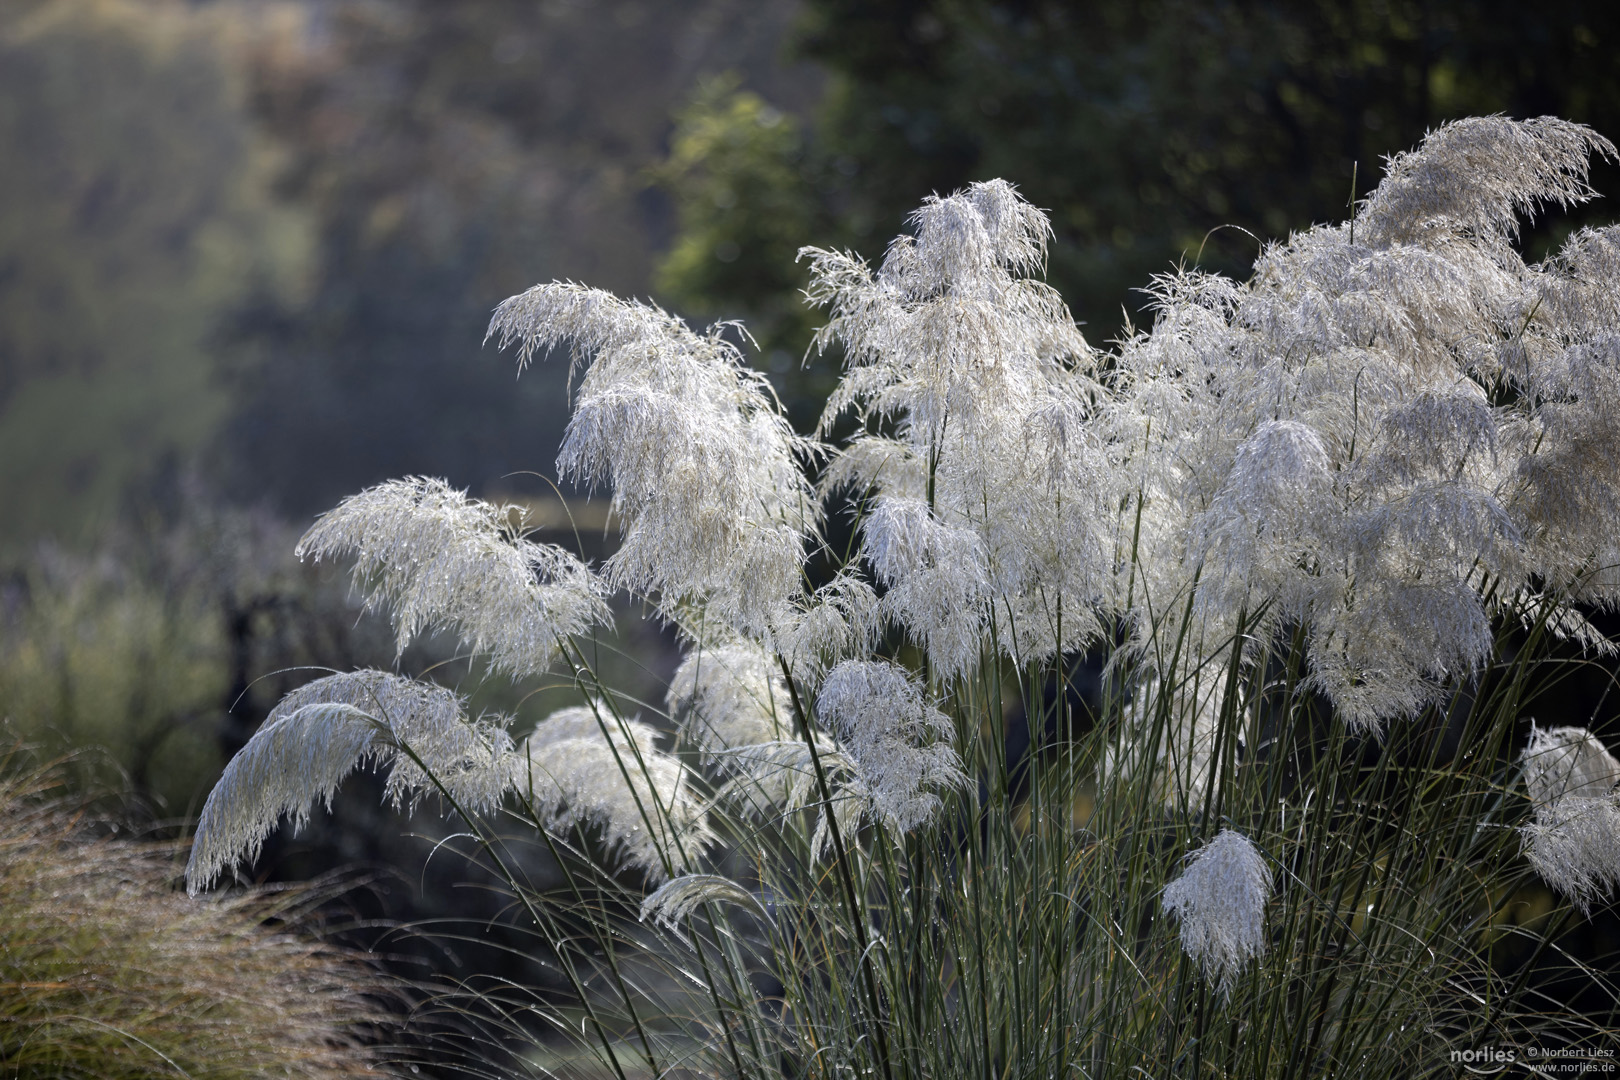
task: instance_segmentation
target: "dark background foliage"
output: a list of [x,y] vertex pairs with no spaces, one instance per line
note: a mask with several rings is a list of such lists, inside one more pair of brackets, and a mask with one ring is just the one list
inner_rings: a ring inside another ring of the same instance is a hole
[[[699,98],[678,128],[672,183],[682,230],[661,282],[672,297],[696,310],[765,316],[767,336],[782,349],[802,351],[802,322],[783,299],[800,278],[785,269],[798,242],[778,224],[804,225],[822,246],[851,246],[874,260],[922,195],[997,176],[1016,181],[1029,199],[1050,211],[1056,235],[1049,275],[1097,345],[1144,318],[1140,288],[1155,274],[1185,262],[1243,277],[1262,242],[1320,222],[1344,219],[1350,199],[1376,185],[1385,156],[1413,147],[1436,124],[1473,114],[1560,115],[1612,135],[1620,129],[1620,64],[1612,45],[1620,33],[1620,13],[1605,5],[1558,0],[1536,5],[1451,0],[1266,3],[1095,0],[1088,3],[818,0],[808,4],[792,46],[828,74],[827,92],[798,122],[794,140],[749,125],[735,94]],[[681,135],[726,126],[730,139],[708,136],[712,151],[681,158]],[[1563,218],[1526,238],[1539,255],[1569,222]],[[1613,191],[1620,174],[1606,166],[1594,178],[1599,191]]]

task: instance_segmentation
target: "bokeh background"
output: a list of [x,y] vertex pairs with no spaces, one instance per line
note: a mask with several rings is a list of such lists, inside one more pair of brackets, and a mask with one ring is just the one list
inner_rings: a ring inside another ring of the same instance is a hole
[[[1049,275],[1099,346],[1151,318],[1139,288],[1177,263],[1243,275],[1263,241],[1333,218],[1376,183],[1383,156],[1413,146],[1432,125],[1471,114],[1560,115],[1620,139],[1620,5],[1569,0],[1292,0],[1069,0],[0,0],[0,714],[5,736],[53,753],[79,747],[85,785],[115,788],[149,820],[182,830],[228,758],[308,667],[394,666],[447,680],[528,724],[575,693],[566,683],[487,684],[442,641],[396,656],[385,623],[363,613],[337,569],[294,562],[290,549],[316,512],[379,480],[418,473],[530,506],[540,532],[600,558],[614,543],[603,501],[550,483],[569,399],[566,357],[527,370],[480,342],[493,305],[535,282],[566,278],[653,300],[697,322],[741,317],[801,431],[836,375],[837,359],[806,352],[817,317],[801,303],[800,245],[849,247],[875,260],[923,195],[1002,175],[1051,212],[1056,234]],[[394,921],[481,916],[495,900],[421,864],[441,826],[419,814],[407,838],[364,780],[302,837],[279,836],[248,876],[275,880],[358,866],[378,871],[356,913]],[[676,656],[667,632],[629,607],[600,659],[608,679],[657,702]],[[411,963],[465,973],[504,964],[541,983],[511,953],[394,935],[387,945]],[[1604,671],[1578,667],[1544,703],[1544,722],[1611,723]],[[1593,174],[1609,201],[1537,219],[1522,241],[1538,257],[1581,222],[1614,220],[1620,173],[1610,161]]]

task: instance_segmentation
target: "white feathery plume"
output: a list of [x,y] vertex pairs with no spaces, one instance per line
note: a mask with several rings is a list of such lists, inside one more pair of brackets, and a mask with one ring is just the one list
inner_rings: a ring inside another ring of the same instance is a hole
[[981,630],[987,607],[988,582],[983,541],[972,529],[947,525],[936,519],[925,502],[883,497],[861,524],[863,549],[879,581],[889,588],[879,602],[880,611],[904,628],[923,645],[942,676],[962,674],[979,660]]
[[1470,672],[1488,654],[1493,642],[1490,623],[1483,601],[1467,580],[1430,572],[1431,583],[1370,572],[1355,582],[1358,592],[1347,588],[1330,595],[1314,609],[1310,623],[1311,673],[1305,684],[1328,695],[1342,720],[1359,731],[1377,732],[1387,718],[1413,716],[1440,694],[1445,676]]
[[809,487],[799,465],[816,447],[793,432],[763,376],[746,368],[737,349],[721,337],[722,325],[701,336],[661,309],[569,283],[550,283],[505,300],[497,309],[488,330],[502,348],[518,342],[522,362],[567,341],[587,364],[557,464],[562,476],[612,488],[614,508],[622,524],[623,543],[604,568],[614,585],[657,595],[666,613],[688,602],[704,602],[713,614],[748,632],[764,632],[772,611],[799,594],[804,543],[814,526]]
[[1529,863],[1546,882],[1569,897],[1582,912],[1587,912],[1593,900],[1612,894],[1620,882],[1620,808],[1615,804],[1620,783],[1620,763],[1589,730],[1577,727],[1540,728],[1533,725],[1530,739],[1521,757],[1526,787],[1534,806],[1534,820],[1521,828],[1521,842]]
[[1527,788],[1534,806],[1541,808],[1566,797],[1601,798],[1612,795],[1620,781],[1620,763],[1588,729],[1577,727],[1542,728],[1533,724],[1530,738],[1521,756]]
[[1209,509],[1194,525],[1195,558],[1205,567],[1199,598],[1206,606],[1215,601],[1223,610],[1243,606],[1254,595],[1280,603],[1288,614],[1300,613],[1311,593],[1292,595],[1296,575],[1277,572],[1315,554],[1320,545],[1319,524],[1329,509],[1333,483],[1327,453],[1318,434],[1307,425],[1294,420],[1268,420],[1237,446],[1231,470]]
[[1230,828],[1222,830],[1211,842],[1189,856],[1182,874],[1163,889],[1163,910],[1179,919],[1181,944],[1185,952],[1198,963],[1205,977],[1215,982],[1220,993],[1228,996],[1236,979],[1248,962],[1264,954],[1267,948],[1265,908],[1272,891],[1273,875],[1260,851],[1248,838]]
[[1258,635],[1301,624],[1308,630],[1312,682],[1353,726],[1370,729],[1429,705],[1451,679],[1475,671],[1492,649],[1491,619],[1545,581],[1555,593],[1602,605],[1620,599],[1620,575],[1611,568],[1620,512],[1620,337],[1613,329],[1620,278],[1620,233],[1589,231],[1574,236],[1558,258],[1527,268],[1511,245],[1519,214],[1587,198],[1588,156],[1614,154],[1613,146],[1580,126],[1549,119],[1520,122],[1497,117],[1446,125],[1410,154],[1400,155],[1349,224],[1313,228],[1263,250],[1252,278],[1242,285],[1192,272],[1158,279],[1155,327],[1123,343],[1110,376],[1112,394],[1088,420],[1125,485],[1113,526],[1120,571],[1105,602],[1130,624],[1141,625],[1143,596],[1167,611],[1197,590],[1198,639],[1218,642],[1238,613],[1264,609]]
[[1620,810],[1612,797],[1595,798],[1568,796],[1536,809],[1534,820],[1520,828],[1522,848],[1532,867],[1549,885],[1569,897],[1578,909],[1586,914],[1594,900],[1611,895],[1620,883]]
[[[1025,276],[1041,268],[1047,222],[1000,181],[927,201],[876,271],[849,255],[811,249],[811,299],[831,312],[820,342],[841,344],[850,366],[823,415],[822,430],[851,410],[865,429],[828,467],[822,490],[851,489],[872,502],[864,537],[885,608],[948,674],[974,662],[972,639],[992,618],[1002,647],[1021,662],[1085,646],[1107,616],[1142,638],[1158,615],[1197,599],[1190,640],[1218,653],[1243,615],[1247,633],[1263,639],[1294,625],[1306,628],[1313,684],[1359,729],[1420,710],[1490,655],[1492,619],[1539,587],[1586,604],[1620,604],[1620,332],[1620,229],[1580,231],[1546,264],[1526,266],[1511,244],[1520,215],[1589,198],[1589,155],[1613,156],[1613,146],[1577,124],[1492,118],[1444,126],[1397,159],[1350,223],[1313,228],[1264,249],[1248,282],[1188,271],[1156,279],[1154,327],[1127,340],[1106,370],[1097,367],[1054,293]],[[1560,614],[1552,625],[1587,640],[1579,619]]]
[[916,448],[903,441],[871,434],[862,434],[854,437],[829,463],[819,484],[819,493],[824,499],[844,489],[851,489],[858,497],[870,489],[889,496],[925,502],[927,498],[928,472],[926,462],[918,459]]
[[527,757],[516,769],[515,782],[547,830],[560,835],[581,824],[597,827],[612,854],[656,880],[664,879],[667,865],[679,866],[715,840],[702,802],[688,785],[686,770],[677,758],[656,748],[657,730],[638,720],[618,720],[600,705],[565,708],[542,720],[518,749]]
[[[784,821],[797,811],[814,808],[816,819],[810,843],[815,857],[824,857],[829,847],[834,823],[843,836],[851,836],[863,813],[871,808],[857,765],[850,755],[823,731],[814,730],[815,755],[802,739],[757,744],[737,753],[744,768],[717,792],[716,801],[733,800],[752,813]],[[818,762],[828,784],[828,799],[822,800],[816,768]]]
[[[758,814],[789,814],[817,802],[818,794],[814,761],[794,721],[789,690],[775,659],[760,646],[748,642],[690,651],[672,680],[668,697],[669,712],[680,723],[682,734],[731,777],[719,794]],[[818,757],[831,783],[855,775],[855,765],[832,740],[819,730],[812,730]],[[841,825],[859,812],[858,800],[839,792],[833,794],[835,812]],[[829,836],[824,814],[817,824],[815,848],[819,853]]]
[[706,754],[722,756],[735,749],[793,738],[794,731],[788,690],[772,655],[755,644],[739,643],[709,647],[696,646],[687,655],[671,680],[667,699],[670,715],[678,720],[683,735]]
[[1356,218],[1363,243],[1376,246],[1432,241],[1438,236],[1466,236],[1474,240],[1507,242],[1518,234],[1518,218],[1549,202],[1566,208],[1596,195],[1586,182],[1590,154],[1616,159],[1615,147],[1588,127],[1551,117],[1517,121],[1495,116],[1458,120],[1431,132],[1416,150],[1395,155],[1386,167],[1384,180],[1364,202]]
[[[809,297],[832,313],[817,342],[842,344],[849,367],[822,416],[824,432],[848,409],[865,424],[893,420],[895,438],[862,433],[829,465],[824,490],[859,484],[880,497],[874,514],[895,517],[868,523],[868,553],[887,563],[877,571],[890,587],[885,608],[948,674],[978,661],[978,621],[995,617],[1005,649],[1022,660],[1080,647],[1097,634],[1096,609],[1110,560],[1103,527],[1112,498],[1105,455],[1086,422],[1106,393],[1091,373],[1092,356],[1057,293],[1027,276],[1043,269],[1048,220],[1004,181],[990,181],[926,203],[910,219],[915,234],[895,240],[876,274],[850,255],[805,248],[813,269]],[[907,561],[885,558],[886,532],[922,542],[931,522],[937,561],[915,544]]]
[[992,407],[978,392],[987,386],[1003,386],[1015,392],[1028,392],[1019,380],[1001,379],[992,369],[1010,366],[1021,374],[1044,360],[1088,355],[1087,347],[1054,290],[1023,275],[1042,270],[1050,226],[1044,214],[1020,198],[1011,184],[1000,180],[977,184],[946,198],[931,197],[910,217],[915,234],[895,239],[877,276],[851,255],[809,248],[800,253],[811,260],[810,302],[830,307],[833,318],[817,337],[822,346],[841,341],[848,352],[852,372],[828,401],[823,427],[851,405],[883,415],[904,414],[908,425],[924,438],[937,437],[953,412]]
[[766,923],[772,922],[769,912],[756,896],[737,883],[723,876],[708,874],[688,874],[671,878],[644,899],[639,912],[639,920],[644,923],[650,918],[666,926],[675,927],[704,904],[718,902],[744,907]]
[[1583,653],[1590,652],[1605,658],[1620,656],[1620,643],[1610,638],[1582,612],[1566,594],[1564,598],[1550,598],[1540,594],[1527,593],[1521,606],[1521,621],[1528,627],[1535,624],[1537,609],[1542,605],[1548,605],[1541,623],[1557,640],[1572,642],[1580,646]]
[[682,735],[732,780],[723,790],[751,809],[762,812],[775,808],[796,808],[807,796],[806,786],[814,779],[806,763],[791,749],[798,745],[789,691],[774,657],[756,644],[740,642],[712,647],[694,646],[671,679],[667,700],[670,715],[678,721]]
[[887,662],[849,660],[839,664],[826,676],[816,702],[817,713],[837,738],[855,773],[849,789],[865,801],[874,819],[893,833],[904,833],[931,820],[943,804],[937,792],[969,786],[960,760],[949,742],[955,733],[948,718],[925,701],[921,689],[902,668]]
[[[267,724],[312,704],[347,704],[373,715],[386,726],[389,741],[399,753],[393,757],[385,796],[398,808],[407,796],[443,787],[463,807],[481,812],[497,805],[509,785],[513,746],[506,729],[510,719],[499,715],[470,720],[465,715],[466,699],[443,686],[374,670],[363,670],[319,678],[287,694],[270,714]],[[422,761],[421,767],[411,758],[413,754]]]
[[251,861],[284,814],[300,829],[317,801],[328,807],[340,782],[367,759],[392,766],[385,791],[395,806],[440,787],[464,809],[480,813],[495,807],[510,784],[514,762],[512,742],[501,718],[466,719],[464,699],[444,687],[369,670],[319,678],[285,696],[242,750],[230,761],[200,815],[186,874],[189,892],[197,893],[243,859]]
[[557,546],[537,544],[522,537],[524,510],[514,506],[497,506],[470,498],[438,479],[412,478],[387,482],[350,497],[320,518],[302,538],[295,552],[302,558],[355,556],[355,581],[369,587],[368,604],[389,603],[400,653],[418,633],[444,628],[453,629],[473,652],[487,654],[492,667],[518,677],[543,672],[557,656],[559,641],[611,620],[596,579],[576,557]]
[[1504,440],[1517,457],[1506,503],[1523,520],[1522,530],[1535,542],[1528,552],[1529,572],[1545,581],[1562,583],[1582,603],[1611,607],[1620,601],[1620,565],[1614,540],[1620,521],[1620,440],[1613,434],[1620,426],[1620,343],[1614,297],[1620,290],[1620,227],[1576,232],[1557,256],[1531,271],[1534,296],[1525,298],[1524,330],[1503,351],[1502,376],[1530,405],[1514,415]]
[[372,715],[347,704],[312,705],[264,725],[230,762],[206,802],[199,819],[186,871],[188,893],[196,895],[241,861],[255,861],[265,840],[283,815],[291,817],[295,830],[306,824],[311,808],[318,800],[328,807],[341,781],[374,752],[381,725]]
[[777,650],[795,677],[809,683],[817,682],[829,667],[840,661],[868,654],[875,643],[881,624],[881,604],[873,588],[846,569],[806,599],[776,619],[771,636]]

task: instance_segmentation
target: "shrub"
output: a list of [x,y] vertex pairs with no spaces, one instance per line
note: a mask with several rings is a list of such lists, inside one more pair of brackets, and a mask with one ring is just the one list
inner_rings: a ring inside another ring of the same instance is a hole
[[[1620,599],[1620,229],[1580,230],[1545,264],[1526,266],[1513,244],[1519,214],[1588,198],[1587,157],[1616,151],[1585,127],[1489,117],[1446,126],[1400,157],[1350,220],[1266,246],[1248,282],[1182,270],[1155,281],[1156,322],[1101,354],[1084,341],[1058,294],[1035,279],[1046,259],[1047,219],[1001,180],[926,201],[876,270],[851,254],[810,249],[810,300],[831,315],[817,342],[847,362],[815,438],[797,434],[720,326],[702,335],[660,310],[572,284],[541,285],[500,305],[489,332],[524,361],[565,344],[582,374],[558,467],[564,478],[611,487],[624,542],[599,569],[524,538],[520,511],[471,501],[436,480],[399,481],[350,498],[305,535],[305,556],[348,556],[401,635],[443,628],[514,675],[561,662],[590,698],[513,741],[507,717],[471,717],[453,693],[375,671],[330,676],[293,695],[227,770],[199,826],[190,884],[205,888],[288,813],[296,819],[361,762],[387,765],[396,803],[436,796],[463,815],[576,996],[564,1003],[520,987],[474,986],[495,1030],[566,1037],[594,1049],[608,1072],[821,1076],[1450,1075],[1457,1054],[1511,1047],[1600,1049],[1616,1019],[1559,1005],[1543,981],[1551,968],[1602,990],[1602,974],[1548,947],[1553,929],[1519,928],[1553,964],[1492,964],[1505,906],[1534,868],[1583,909],[1620,883],[1614,761],[1588,731],[1547,731],[1514,760],[1524,710],[1558,641],[1613,654],[1588,614]],[[588,640],[615,589],[642,598],[681,632],[687,651],[658,723],[594,676]],[[563,862],[562,889],[536,889],[513,870],[480,816],[502,799]]]

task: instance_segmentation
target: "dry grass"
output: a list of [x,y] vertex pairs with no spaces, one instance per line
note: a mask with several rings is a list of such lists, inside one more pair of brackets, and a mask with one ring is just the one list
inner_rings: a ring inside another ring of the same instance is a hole
[[342,1077],[378,1075],[358,1038],[379,1016],[376,979],[357,960],[310,939],[272,927],[287,925],[310,898],[307,892],[241,894],[210,900],[191,900],[173,886],[179,867],[154,846],[90,835],[79,815],[50,798],[54,782],[49,771],[18,774],[0,753],[0,1077]]

